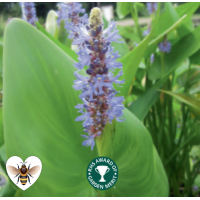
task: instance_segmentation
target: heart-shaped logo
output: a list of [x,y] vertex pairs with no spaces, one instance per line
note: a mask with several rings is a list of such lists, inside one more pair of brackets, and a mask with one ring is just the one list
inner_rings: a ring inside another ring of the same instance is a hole
[[42,168],[42,164],[39,158],[35,157],[36,156],[31,156],[26,159],[24,163],[20,157],[16,156],[12,156],[14,157],[10,157],[7,161],[6,166],[7,173],[10,178],[14,184],[20,188],[20,189],[25,190],[35,183],[35,181],[39,178]]

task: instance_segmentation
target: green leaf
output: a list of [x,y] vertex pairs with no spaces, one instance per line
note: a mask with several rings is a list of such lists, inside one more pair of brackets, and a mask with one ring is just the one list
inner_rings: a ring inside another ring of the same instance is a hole
[[190,63],[193,64],[200,65],[200,58],[199,60],[200,56],[200,49],[197,51],[192,55],[191,55],[189,59],[190,59]]
[[130,9],[132,5],[132,2],[117,2],[117,6],[116,10],[117,14],[120,19],[123,18],[130,13],[131,10]]
[[138,13],[139,12],[143,10],[144,10],[145,6],[143,3],[138,2],[134,2],[135,6],[136,5]]
[[[188,56],[192,54],[199,48],[200,48],[200,42],[199,38],[200,32],[200,26],[199,26],[192,32],[183,38],[176,44],[173,46],[172,51],[168,54],[165,55],[164,60],[165,65],[164,76],[154,85],[141,96],[134,102],[132,104],[128,109],[132,112],[141,120],[143,120],[151,107],[156,101],[157,100],[159,96],[159,91],[158,93],[157,89],[160,88],[170,75]],[[163,73],[162,72],[161,66],[159,72],[155,71],[154,73],[159,77],[159,73]],[[154,63],[159,63],[159,67],[161,65],[160,60],[158,60]]]
[[[4,103],[3,111],[5,133],[6,149],[7,157],[18,156],[24,160],[31,155],[35,155],[41,160],[43,167],[40,177],[31,189],[23,192],[23,196],[95,196],[96,192],[90,185],[86,178],[86,169],[89,162],[94,158],[98,156],[96,150],[92,151],[88,148],[81,146],[83,139],[80,134],[84,134],[81,123],[74,121],[78,115],[77,110],[73,107],[80,102],[77,92],[72,87],[75,78],[73,74],[75,69],[73,65],[74,60],[50,40],[42,33],[26,22],[18,19],[13,19],[8,25],[5,31],[4,44],[4,97],[3,95]],[[13,102],[13,94],[16,98]],[[16,49],[20,46],[20,51]],[[57,176],[59,172],[62,176]]]
[[194,84],[200,80],[200,68],[192,68],[190,69],[189,69],[180,74],[177,78],[177,82],[180,86],[184,87],[188,81],[189,86],[188,84],[189,87]]
[[39,30],[52,41],[57,45],[65,52],[73,59],[76,61],[77,61],[77,56],[78,58],[77,54],[68,47],[64,45],[61,43],[46,31],[39,23],[40,22],[36,22],[36,25]]
[[[125,56],[121,59],[119,59],[119,63],[120,61],[123,65],[123,69],[124,75],[120,77],[123,79],[125,79],[125,85],[122,87],[117,89],[121,92],[120,95],[122,95],[126,97],[128,94],[131,86],[139,65],[143,57],[146,50],[151,37],[155,26],[153,26],[152,30],[148,36],[144,38],[142,42],[135,48],[131,51]],[[158,20],[160,8],[160,4],[159,4],[156,16],[155,22]]]
[[137,118],[126,109],[125,108],[124,114],[125,120],[123,123],[115,122],[106,126],[106,128],[103,133],[103,136],[97,140],[98,151],[100,156],[106,156],[112,158],[116,163],[118,167],[120,175],[116,184],[115,185],[116,188],[112,188],[107,190],[100,193],[105,196],[121,196],[122,193],[125,196],[168,196],[168,181],[160,159],[153,145],[151,137],[147,130]]
[[0,164],[2,168],[4,171],[5,173],[6,171],[6,166],[7,158],[5,148],[5,144],[1,146],[0,149]]
[[139,37],[134,31],[133,27],[127,26],[117,26],[117,28],[119,31],[119,33],[123,38],[128,39],[135,42],[139,43],[140,42],[140,38]]
[[174,97],[180,101],[184,103],[189,107],[191,111],[195,116],[200,117],[200,99],[197,98],[191,95],[179,93],[176,93],[168,91],[160,90],[160,91],[170,95]]
[[155,35],[157,36],[164,32],[169,28],[176,22],[179,20],[179,17],[174,8],[171,2],[165,2],[165,12],[162,14],[160,16],[156,25],[154,32]]
[[0,109],[0,148],[4,143],[4,138],[3,125],[3,120],[2,107]]
[[[7,157],[18,156],[24,160],[31,155],[37,156],[41,160],[43,167],[40,177],[30,190],[17,193],[16,196],[97,196],[97,192],[88,182],[86,176],[86,169],[91,160],[98,156],[97,149],[91,150],[81,145],[83,139],[80,135],[84,133],[81,123],[74,121],[78,115],[77,110],[73,107],[79,102],[78,93],[72,87],[75,78],[73,74],[75,69],[73,66],[73,60],[53,42],[43,34],[25,21],[17,19],[13,19],[8,25],[5,30],[4,47],[4,104],[3,111],[5,134],[6,149]],[[106,196],[168,196],[168,182],[163,167],[155,149],[149,133],[146,129],[129,111],[125,110],[125,121],[121,123],[113,122],[115,126],[113,153],[110,158],[117,162],[120,175],[116,184],[116,190],[114,187],[106,191]],[[105,131],[105,136],[114,135],[109,131]],[[13,95],[15,95],[15,99],[13,102]],[[18,49],[20,44],[20,52]]]
[[0,42],[0,89],[2,89],[2,82],[3,68],[3,43]]
[[123,65],[123,69],[124,75],[120,77],[122,78],[120,79],[125,79],[125,83],[122,87],[118,89],[121,93],[119,94],[126,97],[127,96],[134,78],[137,71],[139,65],[142,59],[149,42],[151,35],[150,35],[144,39],[140,44],[125,56],[121,59],[118,61],[121,62]]
[[57,38],[58,34],[57,19],[58,15],[54,10],[50,10],[47,15],[45,26],[46,27],[46,31],[50,34],[56,38]]
[[200,4],[199,2],[187,2],[189,3],[185,3],[175,8],[176,11],[180,17],[181,17],[186,14],[189,16],[187,17],[191,17],[195,11],[199,8]]
[[196,83],[197,84],[192,85],[189,91],[190,94],[196,94],[200,92],[200,81]]

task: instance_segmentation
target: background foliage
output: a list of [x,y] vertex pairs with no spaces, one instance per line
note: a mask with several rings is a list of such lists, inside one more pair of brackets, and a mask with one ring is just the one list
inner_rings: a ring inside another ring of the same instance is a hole
[[[125,122],[119,123],[114,121],[112,125],[107,125],[102,137],[96,141],[98,148],[91,152],[89,148],[81,147],[82,140],[80,136],[83,132],[81,124],[74,121],[78,113],[74,107],[79,102],[78,93],[72,87],[74,79],[73,73],[75,69],[72,64],[77,60],[77,55],[71,48],[71,43],[62,24],[59,29],[55,23],[55,11],[49,11],[46,21],[51,28],[45,30],[43,23],[49,9],[55,7],[55,3],[36,3],[38,17],[42,17],[35,28],[26,22],[19,19],[11,20],[6,27],[0,48],[0,66],[3,77],[3,88],[2,86],[2,78],[0,86],[3,91],[3,116],[1,107],[0,126],[0,162],[2,167],[0,174],[6,178],[5,165],[7,157],[17,155],[24,159],[31,155],[37,156],[42,160],[43,170],[40,177],[31,189],[22,193],[16,186],[7,179],[7,183],[0,191],[0,196],[198,196],[200,184],[199,170],[200,166],[200,133],[199,129],[200,121],[200,72],[200,26],[194,25],[193,16],[199,9],[199,3],[185,3],[178,6],[169,2],[159,4],[155,15],[151,15],[151,23],[144,26],[139,25],[138,17],[148,15],[146,5],[142,3],[120,2],[114,5],[115,11],[115,19],[133,18],[135,26],[117,26],[125,42],[118,44],[111,44],[120,52],[121,56],[119,60],[123,65],[125,83],[123,87],[118,89],[125,98]],[[115,187],[105,191],[96,191],[86,180],[85,173],[88,163],[97,156],[106,156],[114,159],[121,173]],[[0,3],[0,7],[5,13],[14,16],[21,15],[16,3],[12,8],[9,4]],[[158,48],[158,44],[163,41],[166,36],[172,45],[171,53],[163,53]],[[151,31],[149,35],[143,37],[143,33],[150,25]],[[89,12],[91,5],[83,3]],[[154,62],[150,63],[150,57],[154,53]],[[61,176],[57,176],[58,168]],[[109,23],[104,19],[105,26]]]

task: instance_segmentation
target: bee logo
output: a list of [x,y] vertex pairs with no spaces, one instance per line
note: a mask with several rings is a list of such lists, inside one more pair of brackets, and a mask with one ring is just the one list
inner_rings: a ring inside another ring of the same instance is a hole
[[19,179],[22,185],[26,185],[27,181],[27,178],[29,182],[31,185],[30,178],[30,177],[34,178],[33,175],[34,175],[40,170],[40,166],[38,165],[35,166],[31,168],[30,167],[31,164],[29,164],[28,169],[25,164],[28,162],[23,163],[21,162],[19,162],[23,164],[21,165],[20,169],[18,164],[17,163],[18,168],[16,168],[10,165],[7,166],[7,170],[13,175],[15,175],[14,179],[15,178],[18,177],[17,182],[18,185]]

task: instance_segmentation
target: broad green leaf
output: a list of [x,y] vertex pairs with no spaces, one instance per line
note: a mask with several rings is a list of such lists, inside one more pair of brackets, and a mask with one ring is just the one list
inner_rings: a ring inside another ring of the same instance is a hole
[[[73,73],[75,69],[73,66],[73,60],[53,42],[43,34],[25,21],[17,19],[13,19],[8,25],[5,30],[4,47],[4,105],[3,110],[5,134],[5,141],[7,157],[16,155],[20,157],[24,160],[31,155],[37,156],[42,162],[43,168],[40,176],[36,183],[28,190],[15,194],[18,196],[96,196],[97,192],[88,182],[86,176],[86,170],[89,162],[99,155],[96,148],[92,151],[88,148],[81,145],[83,139],[80,135],[84,133],[81,123],[75,122],[75,119],[78,115],[77,110],[73,107],[81,101],[78,97],[79,93],[72,88],[73,82],[75,79]],[[106,191],[106,196],[168,196],[168,182],[163,167],[155,149],[149,133],[146,129],[129,111],[125,110],[125,121],[121,123],[113,122],[115,133],[112,159],[117,163],[120,175],[115,188]],[[109,131],[105,130],[104,134],[106,137],[114,135]],[[112,129],[113,125],[107,125]],[[13,102],[13,95],[15,95],[15,99]],[[17,50],[20,44],[20,51]]]
[[123,123],[115,122],[111,125],[107,125],[102,137],[97,140],[98,151],[100,156],[106,156],[112,158],[116,163],[119,169],[120,175],[116,184],[114,188],[109,189],[104,192],[99,193],[106,196],[119,196],[123,193],[124,196],[167,196],[169,191],[168,190],[168,181],[163,168],[159,157],[152,143],[151,137],[148,131],[136,117],[126,109],[124,112],[125,121]]
[[131,9],[130,11],[132,4],[132,2],[117,2],[117,6],[116,10],[117,14],[120,19],[123,18],[130,13]]
[[[4,44],[5,45],[4,52],[4,104],[3,111],[5,134],[6,152],[8,158],[15,155],[19,156],[24,160],[31,155],[35,155],[41,160],[43,167],[40,177],[31,189],[23,192],[23,196],[95,196],[96,192],[90,185],[86,178],[86,169],[89,162],[94,158],[98,156],[96,150],[92,151],[88,148],[81,146],[83,139],[80,134],[84,134],[81,123],[75,122],[75,119],[78,115],[77,110],[73,107],[80,102],[78,94],[72,87],[75,78],[73,74],[75,69],[73,66],[73,60],[53,42],[46,37],[45,35],[23,20],[13,19],[8,25],[5,31]],[[20,46],[20,51],[16,49]],[[59,172],[62,176],[57,176]],[[15,96],[14,102],[13,95]]]
[[172,92],[168,91],[160,90],[160,91],[170,95],[174,97],[180,101],[186,104],[190,109],[192,113],[198,117],[200,117],[200,99],[197,98],[191,95],[179,93]]
[[50,34],[56,38],[58,37],[58,33],[57,20],[58,15],[54,10],[50,10],[47,15],[45,27],[46,27],[46,31]]
[[194,12],[199,8],[200,4],[199,2],[187,2],[189,3],[185,3],[175,8],[176,11],[180,17],[181,17],[186,14],[190,17],[191,17]]
[[77,61],[77,56],[78,58],[77,54],[68,47],[64,45],[61,43],[51,35],[37,22],[36,21],[36,25],[39,30],[52,41],[57,45],[70,56],[73,60]]
[[[181,63],[189,56],[199,49],[200,47],[200,38],[199,40],[200,32],[200,26],[199,26],[192,32],[183,38],[176,44],[173,46],[172,51],[168,54],[165,55],[164,60],[165,65],[164,76],[153,86],[148,90],[134,102],[132,104],[128,109],[132,112],[141,120],[143,120],[151,107],[156,101],[157,100],[159,96],[159,91],[158,93],[157,89],[160,88],[170,75],[179,65]],[[154,74],[155,72],[159,78],[159,73],[162,73],[162,71],[161,67],[160,67],[159,72],[155,71]],[[159,63],[160,66],[161,66],[161,65],[160,61],[156,61],[155,63]]]

